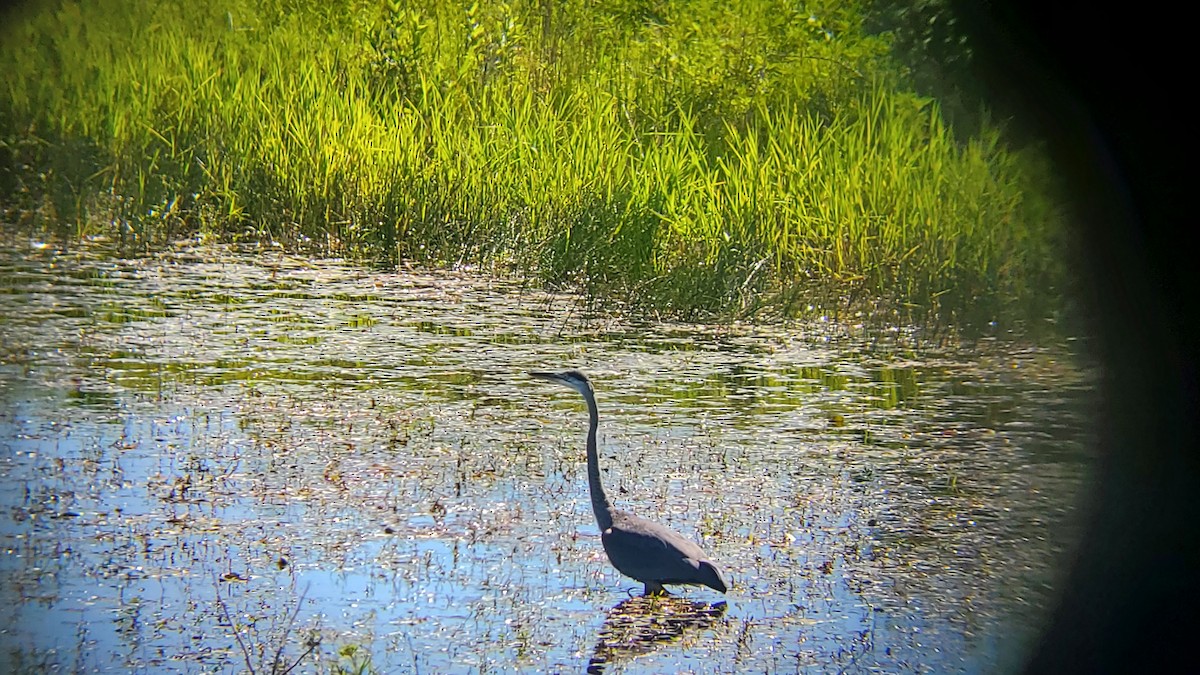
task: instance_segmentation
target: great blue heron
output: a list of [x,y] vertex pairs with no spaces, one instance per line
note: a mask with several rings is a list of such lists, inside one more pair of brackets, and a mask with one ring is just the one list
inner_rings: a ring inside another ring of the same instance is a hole
[[602,486],[597,451],[598,410],[592,386],[587,377],[578,371],[571,370],[562,372],[529,372],[533,377],[569,386],[584,397],[589,413],[589,426],[586,446],[589,487],[593,509],[601,534],[603,547],[611,563],[619,572],[644,584],[644,594],[656,595],[665,593],[664,584],[680,584],[703,585],[723,593],[728,589],[721,573],[699,546],[666,527],[630,513],[614,509]]

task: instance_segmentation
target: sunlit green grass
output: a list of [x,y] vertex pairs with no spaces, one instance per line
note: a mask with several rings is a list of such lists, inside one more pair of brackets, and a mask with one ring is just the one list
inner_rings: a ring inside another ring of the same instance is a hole
[[0,46],[1,176],[8,221],[73,237],[101,234],[146,248],[190,234],[279,243],[388,263],[468,264],[521,271],[643,309],[688,317],[803,313],[811,304],[842,308],[879,300],[905,317],[980,321],[1040,318],[1052,310],[1062,273],[1057,251],[1061,217],[1048,192],[1048,174],[1036,150],[1012,151],[994,125],[964,142],[944,126],[937,104],[906,91],[885,39],[861,31],[861,9],[841,3],[717,2],[608,3],[268,2],[230,0],[208,3],[98,1],[39,5],[8,22]]

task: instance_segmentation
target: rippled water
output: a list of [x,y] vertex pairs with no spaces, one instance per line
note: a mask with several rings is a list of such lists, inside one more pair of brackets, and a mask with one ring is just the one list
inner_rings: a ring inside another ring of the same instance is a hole
[[[641,324],[587,315],[580,300],[470,273],[381,273],[331,262],[193,248],[139,260],[11,247],[0,252],[0,529],[3,533],[0,659],[6,670],[238,672],[300,661],[299,671],[452,672],[510,671],[591,672],[1002,671],[1016,665],[1042,620],[1073,544],[1091,466],[1085,429],[1092,398],[1089,379],[1064,351],[987,342],[968,348],[919,348],[913,334],[817,323],[784,327]],[[601,455],[607,487],[617,505],[660,520],[700,541],[733,582],[728,596],[692,587],[657,605],[628,600],[642,586],[617,574],[605,560],[586,494],[583,405],[574,392],[527,378],[526,370],[579,367],[593,376],[601,409]]]

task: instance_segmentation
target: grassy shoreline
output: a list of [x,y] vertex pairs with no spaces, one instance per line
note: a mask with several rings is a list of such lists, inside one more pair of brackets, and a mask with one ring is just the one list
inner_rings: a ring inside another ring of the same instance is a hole
[[1054,313],[1061,303],[1064,216],[1051,191],[1052,173],[1037,149],[1010,150],[999,128],[985,121],[971,139],[954,138],[934,101],[911,93],[903,67],[890,56],[889,37],[864,31],[865,5],[772,2],[470,3],[345,1],[331,4],[226,0],[201,7],[168,0],[139,3],[99,0],[35,5],[6,23],[0,48],[0,201],[8,227],[47,231],[67,239],[100,234],[146,249],[193,234],[235,240],[262,240],[374,262],[500,266],[655,312],[688,317],[798,314],[811,304],[850,306],[866,297],[884,302],[902,319],[970,325],[1035,321]]

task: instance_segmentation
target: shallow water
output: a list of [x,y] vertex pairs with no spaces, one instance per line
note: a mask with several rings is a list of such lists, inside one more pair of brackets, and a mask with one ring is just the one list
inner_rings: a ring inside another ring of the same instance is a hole
[[[1064,350],[986,341],[970,348],[921,348],[913,331],[871,331],[824,321],[785,327],[639,324],[587,315],[580,300],[470,273],[381,273],[329,262],[191,248],[143,260],[12,247],[0,252],[0,529],[2,533],[0,661],[10,671],[270,672],[274,660],[311,673],[368,666],[378,672],[672,672],[995,672],[1015,668],[1045,615],[1077,533],[1091,466],[1085,422],[1093,397],[1088,378]],[[659,605],[628,601],[641,587],[606,564],[587,497],[583,448],[586,415],[576,393],[526,377],[526,370],[578,367],[593,376],[601,409],[601,456],[607,488],[618,506],[661,520],[700,542],[733,582],[728,595],[687,587]]]

